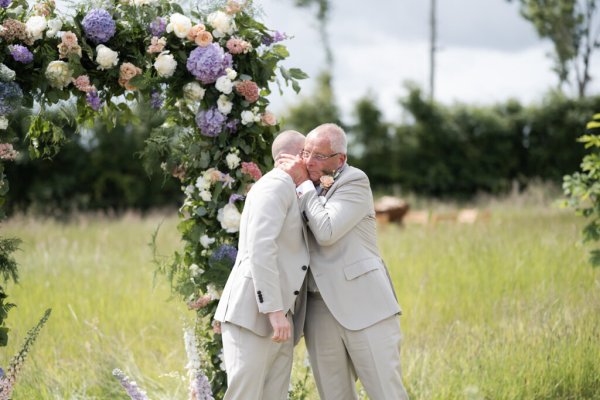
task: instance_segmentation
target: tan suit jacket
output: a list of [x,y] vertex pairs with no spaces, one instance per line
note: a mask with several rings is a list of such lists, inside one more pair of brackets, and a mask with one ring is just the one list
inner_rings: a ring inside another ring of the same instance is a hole
[[278,169],[273,169],[254,184],[247,196],[241,219],[237,259],[226,284],[215,314],[215,319],[222,322],[230,322],[250,330],[260,336],[272,335],[272,329],[266,313],[281,310],[294,312],[294,338],[296,343],[300,338],[304,321],[305,309],[303,301],[295,302],[299,295],[302,301],[305,296],[302,290],[309,260],[305,230],[298,204],[294,183],[288,174]]
[[322,297],[334,318],[345,328],[351,330],[360,330],[401,312],[389,275],[377,247],[375,214],[372,195],[368,178],[364,172],[346,164],[340,174],[326,193],[324,203],[314,191],[310,190],[300,196],[300,205],[309,228],[310,268]]

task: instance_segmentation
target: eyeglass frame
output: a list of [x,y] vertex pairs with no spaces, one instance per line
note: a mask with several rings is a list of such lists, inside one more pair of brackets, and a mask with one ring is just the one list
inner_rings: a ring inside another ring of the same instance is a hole
[[319,161],[324,161],[329,159],[337,155],[341,154],[343,154],[338,152],[328,155],[326,155],[318,153],[310,153],[304,150],[300,151],[300,156],[304,159],[308,159],[312,157],[316,160]]

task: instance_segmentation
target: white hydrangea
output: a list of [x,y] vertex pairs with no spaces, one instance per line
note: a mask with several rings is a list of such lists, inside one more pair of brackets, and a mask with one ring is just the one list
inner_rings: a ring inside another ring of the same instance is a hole
[[195,185],[200,191],[206,190],[210,189],[211,183],[211,181],[204,176],[201,176],[197,178]]
[[226,75],[232,82],[237,77],[237,73],[234,69],[230,68],[226,68],[225,73],[226,71]]
[[228,204],[218,210],[217,220],[221,223],[222,228],[226,230],[227,233],[232,233],[238,232],[241,219],[241,215],[237,208],[234,204]]
[[210,295],[211,299],[215,300],[219,300],[221,296],[221,292],[218,290],[214,284],[211,283],[207,285],[207,294]]
[[238,167],[241,161],[241,160],[237,154],[238,153],[233,152],[229,153],[226,157],[226,161],[228,166],[230,170],[232,170]]
[[9,122],[7,118],[3,115],[1,116],[0,117],[0,130],[6,130],[8,127],[8,122]]
[[202,200],[208,202],[212,200],[212,195],[210,191],[206,190],[201,190],[200,192],[200,196]]
[[221,95],[217,101],[217,105],[218,109],[222,114],[227,115],[231,112],[233,104],[228,98],[226,95]]
[[192,276],[195,276],[203,274],[205,271],[196,264],[191,264],[189,268]]

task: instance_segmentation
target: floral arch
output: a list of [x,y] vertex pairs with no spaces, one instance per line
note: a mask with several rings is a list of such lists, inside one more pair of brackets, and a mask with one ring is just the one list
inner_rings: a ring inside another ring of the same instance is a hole
[[[153,133],[148,143],[151,153],[160,155],[161,167],[180,181],[186,198],[180,209],[178,227],[184,242],[183,249],[161,264],[161,269],[171,280],[174,289],[197,315],[197,327],[204,370],[210,380],[215,396],[221,394],[227,382],[221,364],[218,328],[211,325],[217,301],[235,258],[240,211],[245,193],[270,165],[270,144],[278,128],[276,118],[268,109],[269,85],[280,77],[298,91],[298,80],[306,77],[299,69],[284,69],[280,64],[289,54],[280,42],[287,37],[283,34],[270,30],[257,20],[251,1],[203,1],[185,10],[174,0],[110,0],[80,3],[72,7],[70,16],[60,16],[53,0],[45,0],[31,5],[25,0],[0,0],[0,158],[2,163],[13,160],[20,149],[11,130],[19,121],[10,118],[19,107],[32,108],[27,147],[37,157],[55,155],[64,139],[61,127],[45,119],[44,114],[49,107],[67,101],[76,103],[78,127],[90,127],[98,117],[110,123],[118,115],[130,115],[133,103],[151,107],[164,114],[166,122]],[[1,204],[9,188],[1,164]]]

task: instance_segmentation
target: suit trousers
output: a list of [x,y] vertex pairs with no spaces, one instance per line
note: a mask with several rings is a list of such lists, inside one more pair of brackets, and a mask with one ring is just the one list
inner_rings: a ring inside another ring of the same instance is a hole
[[304,334],[311,365],[321,400],[345,400],[358,399],[355,384],[356,378],[360,379],[370,400],[407,400],[408,397],[402,382],[400,359],[400,349],[401,333],[398,315],[394,315],[362,330],[352,331],[341,326],[333,316],[320,296],[313,296],[309,293]]
[[[228,387],[223,400],[286,400],[288,396],[289,385],[292,367],[293,351],[293,337],[282,343],[277,343],[271,340],[271,336],[260,336],[249,330],[229,322],[224,322],[222,326],[222,335],[224,359],[227,375]],[[289,312],[288,320],[292,326],[293,333],[293,322]]]

